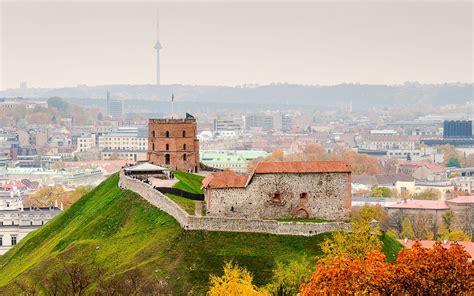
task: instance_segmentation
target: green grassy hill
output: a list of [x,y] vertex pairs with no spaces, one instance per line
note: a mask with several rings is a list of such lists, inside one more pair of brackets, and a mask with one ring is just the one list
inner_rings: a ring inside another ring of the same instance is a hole
[[[29,235],[10,251],[0,258],[0,295],[7,295],[13,285],[13,281],[35,275],[47,276],[60,267],[53,263],[55,258],[72,261],[93,261],[100,265],[106,275],[119,274],[134,268],[138,268],[167,282],[169,289],[180,295],[190,291],[200,294],[206,290],[210,273],[220,273],[224,261],[233,258],[238,264],[246,266],[255,276],[256,284],[261,285],[268,281],[276,260],[286,261],[306,254],[312,259],[321,254],[320,244],[328,234],[311,237],[281,236],[266,234],[236,233],[193,231],[183,231],[172,217],[149,204],[133,192],[118,188],[118,175],[115,174],[82,198],[68,209],[41,228]],[[385,244],[384,251],[392,260],[400,247],[399,243],[388,238],[383,238]]]

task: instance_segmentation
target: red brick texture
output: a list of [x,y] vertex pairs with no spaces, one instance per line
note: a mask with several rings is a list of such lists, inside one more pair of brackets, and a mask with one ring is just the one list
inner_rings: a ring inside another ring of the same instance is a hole
[[185,171],[191,170],[196,173],[199,168],[199,142],[196,136],[197,126],[195,119],[150,119],[148,126],[148,160],[154,164]]

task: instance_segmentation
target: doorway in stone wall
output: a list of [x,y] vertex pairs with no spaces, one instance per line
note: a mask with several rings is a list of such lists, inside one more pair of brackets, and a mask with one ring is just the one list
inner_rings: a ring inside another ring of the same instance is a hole
[[294,213],[294,217],[299,218],[307,218],[305,219],[309,218],[309,214],[307,210],[303,208],[301,208],[297,209]]

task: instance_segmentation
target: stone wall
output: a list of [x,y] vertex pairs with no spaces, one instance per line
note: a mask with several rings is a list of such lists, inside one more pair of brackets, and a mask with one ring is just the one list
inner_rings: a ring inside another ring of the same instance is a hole
[[140,195],[153,205],[173,216],[184,229],[191,230],[223,231],[236,232],[246,232],[265,233],[285,235],[295,235],[310,236],[326,232],[331,232],[340,229],[350,231],[350,224],[342,222],[310,223],[311,222],[281,222],[273,220],[248,219],[238,218],[230,218],[206,216],[202,217],[192,216],[187,213],[178,205],[170,199],[153,188],[149,185],[132,178],[126,176],[121,172],[119,186],[132,191]]
[[[287,218],[301,216],[311,218],[321,218],[331,220],[345,220],[349,218],[351,208],[350,173],[313,173],[255,174],[246,188],[225,188],[221,189],[215,188],[206,196],[208,215],[220,217],[233,217],[258,219]],[[271,195],[277,192],[281,195],[280,200],[273,200]]]

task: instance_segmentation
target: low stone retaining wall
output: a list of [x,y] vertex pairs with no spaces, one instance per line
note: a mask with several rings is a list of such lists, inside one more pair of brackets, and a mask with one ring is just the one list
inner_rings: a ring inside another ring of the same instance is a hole
[[271,220],[242,219],[236,218],[227,218],[207,216],[200,217],[192,216],[186,212],[177,204],[166,196],[156,190],[150,185],[126,176],[121,171],[120,176],[119,187],[130,190],[138,194],[153,205],[173,216],[184,229],[191,230],[223,231],[236,232],[246,232],[265,233],[285,235],[295,235],[310,236],[326,232],[331,232],[340,229],[350,231],[350,224],[343,222],[326,222],[322,223],[300,222],[283,222]]

